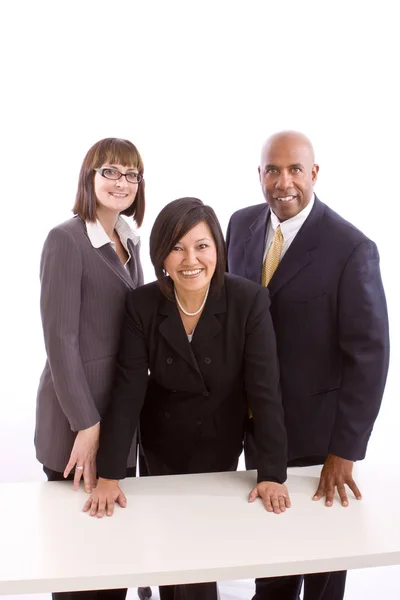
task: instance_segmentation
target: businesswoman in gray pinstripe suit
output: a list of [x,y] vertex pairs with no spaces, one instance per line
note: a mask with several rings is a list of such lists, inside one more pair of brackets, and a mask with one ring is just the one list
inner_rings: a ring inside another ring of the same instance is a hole
[[[74,217],[51,230],[44,244],[40,268],[41,286],[41,311],[47,360],[40,381],[37,398],[35,441],[36,454],[49,480],[73,479],[76,488],[82,476],[86,492],[91,492],[96,480],[96,457],[100,420],[105,411],[112,384],[119,337],[127,292],[143,284],[143,275],[139,257],[140,241],[136,229],[143,223],[145,200],[142,159],[136,147],[127,140],[108,138],[95,143],[87,153],[81,168],[76,199],[73,209]],[[124,589],[93,592],[57,593],[53,597],[65,599],[87,598],[123,600],[127,594]],[[135,476],[136,454],[136,440],[132,440],[132,445],[127,464],[127,476]],[[132,227],[121,216],[133,217]]]

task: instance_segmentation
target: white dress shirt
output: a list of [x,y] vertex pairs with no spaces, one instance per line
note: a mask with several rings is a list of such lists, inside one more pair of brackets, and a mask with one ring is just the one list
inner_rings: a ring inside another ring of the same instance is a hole
[[314,204],[315,198],[314,193],[308,205],[296,215],[282,222],[281,223],[275,214],[271,209],[271,215],[267,229],[265,249],[264,251],[263,262],[271,245],[278,225],[280,225],[281,231],[283,238],[283,245],[280,260],[281,260],[309,215]]
[[[128,259],[124,265],[126,269],[131,256],[127,242],[130,238],[135,246],[139,241],[139,236],[134,228],[127,223],[128,222],[119,215],[115,227],[115,229],[120,239],[120,240],[128,255]],[[89,239],[94,248],[99,248],[110,243],[114,250],[116,251],[116,243],[110,239],[106,233],[99,220],[95,222],[86,221],[86,226]]]

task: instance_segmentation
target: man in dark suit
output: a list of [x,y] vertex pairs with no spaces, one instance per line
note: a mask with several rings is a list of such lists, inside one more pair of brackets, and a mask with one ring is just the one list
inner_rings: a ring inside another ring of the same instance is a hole
[[[323,464],[319,485],[313,500],[325,497],[326,506],[332,506],[336,489],[343,507],[349,505],[345,485],[361,500],[361,494],[352,476],[354,461],[364,459],[369,437],[379,410],[387,374],[389,354],[389,341],[386,302],[379,269],[379,257],[376,245],[357,229],[320,201],[312,192],[320,168],[315,163],[312,145],[304,135],[296,132],[281,132],[269,138],[262,149],[259,177],[266,202],[237,211],[231,218],[227,231],[228,271],[268,286],[271,298],[271,312],[276,334],[281,371],[281,383],[288,442],[288,466]],[[256,600],[298,600],[304,578],[305,600],[338,600],[344,596],[346,572],[338,572],[256,580]],[[245,452],[247,468],[254,468],[254,447],[250,419]]]

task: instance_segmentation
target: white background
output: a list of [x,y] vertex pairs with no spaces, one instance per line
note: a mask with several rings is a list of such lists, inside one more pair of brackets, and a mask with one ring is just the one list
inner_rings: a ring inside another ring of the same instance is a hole
[[[74,0],[67,3],[51,1],[21,2],[1,3],[0,50],[1,61],[0,166],[2,231],[1,238],[1,364],[0,477],[2,481],[34,480],[43,477],[34,456],[33,435],[36,388],[45,359],[39,314],[39,264],[41,248],[49,228],[70,217],[80,165],[88,147],[105,136],[130,138],[141,152],[145,167],[147,210],[142,233],[142,258],[147,282],[155,278],[148,257],[148,235],[155,216],[166,202],[182,196],[196,196],[214,207],[225,231],[230,214],[236,209],[263,201],[257,174],[260,147],[265,137],[280,129],[298,129],[313,140],[320,169],[316,190],[319,197],[378,243],[390,316],[392,347],[391,369],[383,404],[369,447],[368,462],[380,464],[388,473],[399,468],[398,423],[400,415],[396,369],[399,357],[398,224],[399,183],[399,34],[394,1],[299,2],[263,1],[109,2]],[[398,598],[400,571],[396,568],[351,573],[346,598]],[[381,491],[383,503],[392,501],[389,488]],[[225,594],[240,595],[240,586],[232,586]]]

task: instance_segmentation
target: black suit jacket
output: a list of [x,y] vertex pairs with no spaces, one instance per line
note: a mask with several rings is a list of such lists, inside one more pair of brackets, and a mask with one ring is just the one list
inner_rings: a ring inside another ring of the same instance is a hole
[[[288,438],[289,460],[315,456],[325,457],[329,452],[352,461],[364,458],[369,437],[381,403],[388,368],[389,348],[387,309],[379,268],[379,257],[376,245],[363,234],[316,198],[310,214],[285,254],[268,286],[271,298],[271,310],[277,341],[281,375],[282,394]],[[270,211],[267,203],[237,211],[230,219],[227,236],[229,271],[259,283]]]
[[267,289],[234,275],[225,275],[225,283],[219,292],[212,283],[208,298],[190,345],[175,302],[168,299],[161,293],[157,282],[146,285],[128,294],[113,395],[108,413],[102,421],[98,462],[98,473],[105,478],[119,479],[124,477],[129,444],[137,425],[140,413],[141,440],[144,450],[155,454],[176,473],[228,470],[241,453],[248,409],[252,409],[257,447],[259,479],[283,482],[286,478],[286,434],[283,421],[276,344],[269,308],[269,294]]

